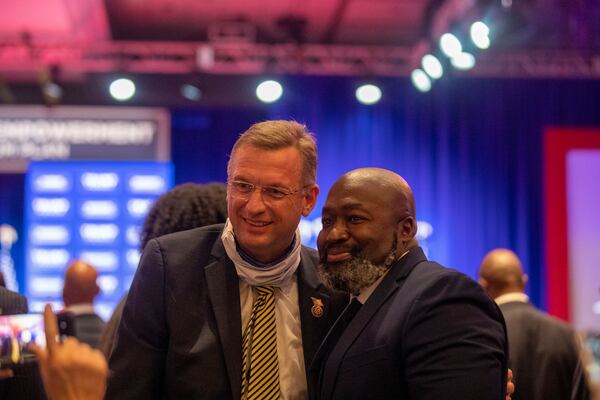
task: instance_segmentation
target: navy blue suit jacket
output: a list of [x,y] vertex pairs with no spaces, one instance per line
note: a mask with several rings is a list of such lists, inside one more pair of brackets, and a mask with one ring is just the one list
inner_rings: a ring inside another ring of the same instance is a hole
[[414,248],[393,267],[361,308],[335,343],[329,336],[319,350],[311,369],[312,387],[316,389],[310,396],[314,399],[332,399],[489,400],[504,400],[507,368],[507,348],[506,331],[500,310],[475,281],[460,273],[428,261],[420,248]]
[[27,299],[23,296],[18,293],[9,290],[3,287],[0,287],[0,315],[10,315],[28,313]]
[[510,302],[499,305],[506,321],[511,350],[509,365],[514,374],[515,390],[512,396],[512,400],[589,400],[591,395],[586,381],[585,372],[580,357],[580,347],[574,331],[564,322],[549,316],[535,309],[531,304],[520,302]]

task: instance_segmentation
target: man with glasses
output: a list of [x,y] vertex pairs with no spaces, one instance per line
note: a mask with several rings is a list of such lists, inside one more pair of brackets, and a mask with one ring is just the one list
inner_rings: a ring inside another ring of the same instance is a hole
[[330,291],[321,284],[316,271],[317,257],[315,252],[302,246],[298,226],[301,216],[307,216],[313,209],[319,189],[315,182],[317,158],[315,141],[303,125],[287,121],[270,121],[252,125],[235,143],[228,165],[228,219],[226,224],[180,232],[151,240],[146,246],[129,293],[118,335],[118,341],[110,360],[111,377],[107,388],[107,398],[140,399],[162,398],[243,399],[302,399],[308,396],[306,372],[317,348],[337,316],[349,301],[346,294]]

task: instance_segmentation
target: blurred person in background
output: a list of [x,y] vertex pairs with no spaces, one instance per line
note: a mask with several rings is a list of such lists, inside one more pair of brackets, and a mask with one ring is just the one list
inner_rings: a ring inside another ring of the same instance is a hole
[[586,344],[582,348],[582,359],[587,373],[588,381],[592,394],[591,398],[595,400],[600,400],[600,333],[592,331],[587,331],[582,336],[582,342]]
[[531,304],[525,290],[528,278],[523,272],[521,262],[515,253],[507,249],[496,249],[489,252],[482,261],[479,273],[479,282],[499,306],[504,316],[507,326],[510,352],[509,365],[514,374],[515,391],[512,397],[516,400],[590,400],[590,393],[581,359],[581,344],[573,329],[565,323],[538,310]]
[[[204,184],[186,183],[177,186],[165,193],[156,200],[145,219],[140,236],[140,250],[142,250],[151,239],[167,234],[225,222],[227,218],[226,185],[222,183],[214,183]],[[118,304],[105,328],[100,341],[99,348],[108,359],[115,344],[117,331],[125,304],[127,295]]]
[[80,260],[75,260],[68,267],[65,272],[63,292],[63,300],[65,307],[65,312],[70,313],[73,317],[73,321],[74,333],[78,340],[89,345],[95,349],[98,345],[105,323],[95,311],[93,306],[94,298],[99,294],[100,289],[97,283],[97,279],[98,275],[96,269],[87,262]]

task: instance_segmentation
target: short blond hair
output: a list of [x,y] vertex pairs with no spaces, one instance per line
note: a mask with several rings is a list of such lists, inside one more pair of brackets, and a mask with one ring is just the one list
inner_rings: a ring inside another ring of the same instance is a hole
[[250,145],[260,149],[269,150],[277,150],[289,147],[293,147],[297,149],[301,155],[303,160],[303,173],[305,184],[312,184],[316,182],[317,155],[317,150],[316,141],[313,134],[307,130],[306,126],[294,121],[278,120],[272,120],[254,124],[242,134],[240,136],[234,145],[229,159],[227,168],[228,176],[231,172],[231,163],[236,151],[244,145]]

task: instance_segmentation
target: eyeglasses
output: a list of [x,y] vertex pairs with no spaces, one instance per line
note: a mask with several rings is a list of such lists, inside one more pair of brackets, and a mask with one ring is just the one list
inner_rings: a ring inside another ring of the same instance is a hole
[[243,181],[235,180],[231,180],[227,182],[231,189],[233,196],[244,199],[248,199],[255,190],[259,189],[263,195],[263,199],[276,201],[281,200],[288,196],[295,194],[307,187],[305,186],[300,189],[295,190],[273,186],[262,186]]

